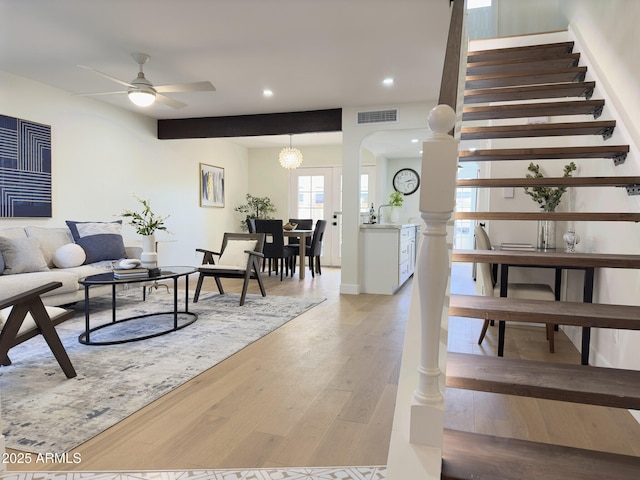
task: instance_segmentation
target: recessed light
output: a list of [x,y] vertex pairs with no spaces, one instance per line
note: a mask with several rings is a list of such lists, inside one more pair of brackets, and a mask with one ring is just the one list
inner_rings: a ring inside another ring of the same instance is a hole
[[274,96],[273,95],[273,91],[269,89],[264,89],[263,92],[263,96],[268,97]]
[[418,143],[419,139],[415,138],[413,139],[411,139],[411,143]]
[[388,77],[384,79],[382,83],[386,86],[391,86],[394,84],[394,80],[392,77]]

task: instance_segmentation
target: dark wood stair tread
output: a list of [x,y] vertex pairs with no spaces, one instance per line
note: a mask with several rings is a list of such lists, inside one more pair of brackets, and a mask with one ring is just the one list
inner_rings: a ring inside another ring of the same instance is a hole
[[535,103],[482,106],[464,106],[462,121],[488,120],[514,118],[528,118],[567,115],[594,115],[595,118],[599,117],[605,104],[605,100],[576,100],[572,101],[566,101]]
[[472,140],[502,138],[513,138],[536,137],[588,135],[601,135],[606,138],[610,137],[617,123],[611,119],[607,121],[575,122],[563,123],[538,123],[519,125],[486,126],[478,127],[462,127],[461,132],[461,140]]
[[562,325],[633,330],[640,330],[640,306],[571,302],[563,302],[468,295],[450,295],[449,315],[455,316],[484,319],[487,315],[491,320],[504,321],[514,321],[528,323],[552,323]]
[[521,251],[461,249],[454,249],[452,253],[452,261],[457,262],[472,262],[519,265],[558,267],[558,256],[562,257],[562,264],[564,268],[583,268],[587,264],[595,268],[609,268],[640,269],[640,256],[624,254],[599,254],[595,257],[588,253],[577,252],[570,254],[563,252],[546,252],[533,254],[529,251]]
[[629,456],[562,446],[453,430],[445,428],[443,442],[443,458],[441,478],[445,480],[541,480],[601,480],[605,479],[628,480],[637,480],[640,469],[640,457]]
[[595,87],[595,82],[574,82],[570,83],[566,83],[535,85],[481,89],[466,90],[464,93],[464,104],[467,105],[471,104],[510,101],[519,101],[533,99],[562,98],[565,97],[581,97],[590,98]]
[[611,221],[618,222],[640,222],[640,213],[612,212],[541,212],[455,212],[454,217],[457,220],[516,220],[531,221],[544,220],[567,221],[594,221],[607,222]]
[[447,353],[446,387],[568,402],[640,410],[640,371],[628,370],[527,360],[451,352]]
[[557,186],[578,187],[593,187],[610,186],[623,187],[640,185],[640,177],[636,176],[599,176],[597,177],[554,177],[532,178],[495,178],[473,179],[460,179],[456,182],[458,187],[492,188],[511,187],[531,187],[540,186],[553,187]]
[[573,52],[574,42],[561,42],[548,44],[532,45],[516,47],[511,47],[496,49],[472,51],[467,53],[467,60],[468,64],[479,62],[497,61],[511,59],[555,56],[567,54]]
[[552,147],[509,149],[498,149],[467,151],[459,151],[459,162],[499,161],[520,160],[527,160],[532,161],[546,159],[570,159],[593,158],[618,158],[626,155],[629,151],[629,145],[615,145],[611,146],[566,147]]
[[482,75],[504,73],[518,71],[538,70],[544,68],[569,68],[578,66],[580,56],[579,52],[560,55],[551,55],[529,58],[525,57],[521,58],[480,62],[473,62],[467,65],[466,75]]
[[587,67],[572,67],[574,68],[552,69],[548,69],[533,71],[523,71],[496,74],[490,75],[477,75],[467,76],[465,80],[465,90],[481,89],[501,87],[530,85],[549,84],[572,82],[583,82],[587,71]]

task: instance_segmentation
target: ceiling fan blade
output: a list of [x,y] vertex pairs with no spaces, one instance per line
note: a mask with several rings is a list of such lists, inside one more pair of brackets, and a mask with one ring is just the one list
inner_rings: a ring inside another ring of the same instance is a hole
[[106,92],[88,93],[72,94],[75,96],[99,96],[103,95],[120,94],[125,94],[128,92],[126,91],[113,91],[111,92]]
[[158,86],[154,87],[157,92],[162,93],[194,92],[209,91],[216,91],[215,87],[208,81],[201,81],[203,82],[184,83],[180,84],[166,85]]
[[93,68],[81,65],[77,65],[78,67],[86,69],[91,71],[119,84],[124,85],[122,86],[133,87],[130,83],[123,81],[103,72],[93,69]]
[[160,94],[156,94],[156,101],[157,101],[165,105],[175,109],[179,109],[184,107],[188,105],[184,103],[166,96]]

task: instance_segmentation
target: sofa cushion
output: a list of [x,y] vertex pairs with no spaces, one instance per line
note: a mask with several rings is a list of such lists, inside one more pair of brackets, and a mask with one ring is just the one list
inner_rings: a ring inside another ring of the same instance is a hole
[[[8,228],[0,229],[0,236],[11,238],[26,238],[27,236],[24,228],[20,227],[12,227]],[[0,253],[0,275],[2,275],[5,268],[5,264],[1,252]]]
[[79,266],[83,264],[86,258],[85,252],[81,246],[74,243],[69,243],[58,248],[53,255],[53,262],[56,267],[61,268],[70,268]]
[[66,221],[75,242],[83,248],[86,254],[85,264],[89,264],[105,260],[117,260],[122,258],[126,258],[126,253],[123,240],[121,233],[122,225],[122,221],[108,222],[86,222]]
[[[38,286],[53,282],[61,282],[62,286],[43,294],[42,297],[53,296],[68,293],[76,293],[82,286],[78,283],[79,277],[78,272],[56,269],[51,270],[13,275],[0,276],[0,299],[5,299],[25,292]],[[94,270],[86,274],[100,273],[100,270]]]
[[0,252],[2,252],[3,259],[5,266],[3,275],[43,271],[49,269],[41,251],[39,241],[35,238],[16,238],[0,237]]
[[11,238],[27,238],[27,233],[23,227],[11,227],[9,228],[0,229],[0,236]]
[[49,268],[54,268],[53,256],[57,249],[62,246],[73,242],[73,238],[69,229],[65,227],[56,227],[52,228],[32,226],[27,226],[24,229],[28,237],[33,237],[38,239],[40,243],[40,248],[43,254]]

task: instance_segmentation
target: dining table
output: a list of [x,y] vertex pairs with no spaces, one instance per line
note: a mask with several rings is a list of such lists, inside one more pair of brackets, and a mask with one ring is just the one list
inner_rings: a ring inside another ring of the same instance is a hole
[[[607,268],[640,269],[640,255],[632,254],[617,254],[590,252],[566,252],[562,250],[544,250],[540,249],[529,251],[505,250],[496,249],[492,250],[452,250],[452,261],[457,262],[486,263],[499,265],[500,275],[500,297],[506,297],[510,267],[555,268],[555,290],[556,300],[560,300],[560,291],[562,279],[562,270],[584,270],[583,295],[582,302],[593,303],[595,268]],[[582,365],[588,365],[590,344],[590,327],[582,327],[581,360]],[[504,350],[504,337],[505,321],[499,321],[499,336],[498,355],[502,357]]]
[[299,277],[301,280],[305,278],[306,272],[306,249],[307,239],[312,237],[313,231],[312,229],[294,229],[292,230],[283,230],[284,237],[293,238],[299,238],[299,254],[300,262],[299,273]]

